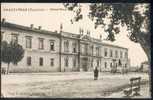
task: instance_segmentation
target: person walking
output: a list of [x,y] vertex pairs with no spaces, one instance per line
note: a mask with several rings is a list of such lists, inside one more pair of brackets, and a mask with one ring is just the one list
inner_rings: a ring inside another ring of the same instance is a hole
[[98,74],[99,72],[97,66],[94,71],[94,80],[97,80],[98,78]]

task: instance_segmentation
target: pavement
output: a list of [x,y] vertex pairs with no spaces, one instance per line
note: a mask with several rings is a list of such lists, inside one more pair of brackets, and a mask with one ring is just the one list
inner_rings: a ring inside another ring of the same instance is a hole
[[[132,77],[136,77],[138,76],[142,77],[142,80],[148,82],[149,78],[147,74],[145,73],[131,73],[125,74],[123,75],[118,73],[114,74],[108,73],[103,73],[103,72],[99,74],[99,80],[93,80],[93,72],[59,72],[55,73],[11,73],[8,75],[2,75],[1,79],[2,91],[5,97],[44,97],[55,98],[60,97],[73,98],[87,98],[85,97],[92,98],[112,98],[125,97],[122,93],[122,89],[126,88],[129,83],[129,79]],[[148,85],[144,85],[143,89],[142,87],[142,92],[146,91],[145,92],[141,97],[141,98],[145,98],[149,97],[149,87]]]

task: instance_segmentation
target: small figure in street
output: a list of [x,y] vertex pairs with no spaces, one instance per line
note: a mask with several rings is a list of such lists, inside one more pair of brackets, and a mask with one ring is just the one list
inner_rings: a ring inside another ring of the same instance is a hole
[[98,78],[98,74],[99,72],[97,66],[94,70],[94,80],[97,80]]

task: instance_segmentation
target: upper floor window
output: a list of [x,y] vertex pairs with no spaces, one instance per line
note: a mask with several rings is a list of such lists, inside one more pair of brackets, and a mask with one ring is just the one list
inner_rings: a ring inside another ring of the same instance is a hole
[[118,51],[116,49],[115,54],[115,58],[118,58]]
[[103,63],[105,64],[105,68],[107,68],[107,62]]
[[64,42],[64,52],[69,52],[69,41],[67,40],[65,41]]
[[55,59],[51,58],[51,62],[50,65],[53,66],[54,66],[54,60]]
[[113,57],[113,52],[110,48],[110,57]]
[[27,57],[27,65],[30,66],[31,66],[31,57]]
[[26,48],[32,48],[32,37],[30,36],[26,36]]
[[100,47],[96,47],[96,56],[99,56],[100,54]]
[[107,57],[107,48],[104,48],[104,56]]
[[18,43],[18,34],[11,34],[12,36],[12,42],[14,43]]
[[75,41],[72,45],[73,51],[73,53],[76,53],[76,45]]
[[92,57],[91,62],[91,67],[93,67],[93,61],[94,61]]
[[110,63],[110,68],[112,68],[112,63]]
[[84,46],[84,54],[86,54],[87,56],[88,52],[88,45],[86,43]]
[[93,45],[90,47],[91,51],[91,55],[93,55],[93,50],[94,46]]
[[125,58],[129,57],[128,56],[127,52],[125,52]]
[[97,59],[97,66],[99,66],[100,61]]
[[52,40],[50,40],[50,50],[54,51],[54,41]]
[[127,68],[127,64],[125,64],[125,68]]
[[121,50],[120,52],[120,58],[124,57],[123,56],[123,54]]
[[43,38],[39,38],[39,49],[44,49],[44,39]]

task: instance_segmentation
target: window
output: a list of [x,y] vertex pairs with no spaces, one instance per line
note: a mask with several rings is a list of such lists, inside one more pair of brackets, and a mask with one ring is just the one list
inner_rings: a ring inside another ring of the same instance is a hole
[[127,64],[125,64],[125,68],[127,68]]
[[112,68],[112,63],[110,63],[110,68]]
[[32,37],[30,36],[26,36],[26,48],[32,48]]
[[50,43],[50,50],[53,51],[54,51],[54,41],[51,40]]
[[39,38],[39,49],[44,49],[44,42],[43,44],[44,40],[43,38]]
[[99,60],[97,58],[97,66],[99,66]]
[[55,59],[51,58],[51,62],[50,65],[53,66],[54,66],[54,60]]
[[1,40],[3,40],[3,38],[4,32],[1,32]]
[[91,48],[91,55],[93,55],[93,47],[94,49],[93,45],[89,48]]
[[100,47],[96,47],[96,56],[99,56],[100,54]]
[[73,66],[76,67],[76,57],[74,57],[73,60]]
[[69,41],[67,40],[68,41],[64,41],[64,52],[69,52]]
[[104,48],[104,54],[106,58],[107,56],[107,48]]
[[107,68],[107,62],[105,62],[105,68]]
[[65,66],[68,67],[68,57],[65,57],[64,61],[65,59]]
[[125,54],[125,58],[129,57],[128,56],[126,51]]
[[91,67],[93,67],[93,57],[91,60]]
[[124,57],[123,56],[123,54],[121,50],[120,52],[120,58]]
[[118,58],[118,51],[116,49],[115,53],[115,57]]
[[86,43],[84,46],[84,54],[87,55],[88,53],[88,45]]
[[110,48],[110,57],[113,57],[113,52]]
[[72,45],[73,49],[73,53],[76,53],[76,45],[75,41]]
[[31,57],[27,57],[27,65],[30,66],[31,66]]
[[41,56],[39,59],[39,65],[42,66],[43,66],[43,58]]
[[117,69],[118,65],[116,62],[116,67]]
[[12,34],[12,42],[14,43],[18,43],[18,34]]

